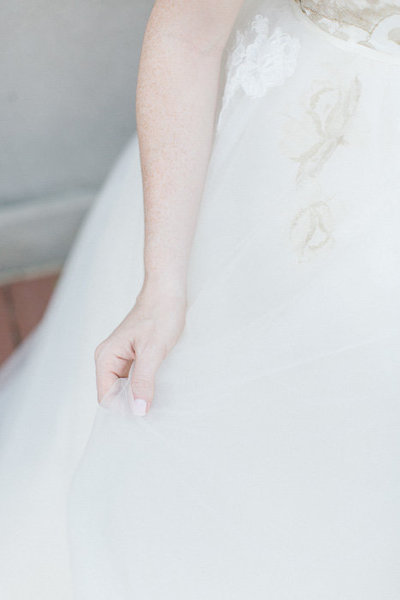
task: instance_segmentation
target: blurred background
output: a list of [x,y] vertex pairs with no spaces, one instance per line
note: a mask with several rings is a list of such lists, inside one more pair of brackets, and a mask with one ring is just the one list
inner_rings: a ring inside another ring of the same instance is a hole
[[3,0],[0,25],[0,201],[0,363],[40,319],[57,278],[60,269],[85,213],[90,206],[114,161],[135,130],[135,92],[138,63],[145,26],[153,4],[150,0],[8,0]]

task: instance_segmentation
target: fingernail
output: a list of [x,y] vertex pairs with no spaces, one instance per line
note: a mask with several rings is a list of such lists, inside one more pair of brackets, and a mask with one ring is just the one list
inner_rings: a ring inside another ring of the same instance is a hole
[[133,405],[133,414],[137,416],[143,416],[146,414],[147,404],[146,400],[139,398],[134,398]]

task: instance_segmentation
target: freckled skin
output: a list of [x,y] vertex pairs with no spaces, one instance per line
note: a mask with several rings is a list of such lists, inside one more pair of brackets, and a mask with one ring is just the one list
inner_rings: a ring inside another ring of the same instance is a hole
[[133,307],[121,324],[97,347],[95,352],[98,396],[100,402],[118,377],[126,377],[134,359],[135,363],[132,380],[132,391],[135,399],[144,399],[148,409],[153,398],[156,371],[164,358],[177,341],[184,327],[186,307],[186,277],[191,246],[213,141],[216,105],[220,74],[222,53],[243,0],[157,0],[154,5],[145,32],[140,61],[136,94],[136,113],[143,187],[145,226],[144,260],[145,276],[142,288]]
[[191,240],[193,235],[211,147],[222,51],[240,3],[236,0],[223,1],[207,0],[164,0],[156,3],[149,20],[142,49],[137,88],[137,120],[144,193],[146,234],[145,247],[146,276],[183,282],[186,271]]

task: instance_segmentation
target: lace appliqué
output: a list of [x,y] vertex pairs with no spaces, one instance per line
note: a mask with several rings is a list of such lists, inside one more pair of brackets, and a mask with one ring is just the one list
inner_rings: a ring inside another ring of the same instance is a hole
[[248,97],[257,98],[264,96],[269,88],[282,85],[295,71],[300,44],[297,38],[294,38],[277,27],[270,33],[270,27],[268,18],[258,13],[245,30],[236,32],[236,38],[234,46],[228,56],[226,63],[226,70],[227,74],[222,103],[217,129],[221,126],[222,116],[231,100],[238,90],[242,90]]

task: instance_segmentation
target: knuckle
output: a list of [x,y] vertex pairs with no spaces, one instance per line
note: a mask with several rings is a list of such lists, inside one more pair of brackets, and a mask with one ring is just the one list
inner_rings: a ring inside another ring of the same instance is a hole
[[106,341],[102,341],[95,349],[94,354],[94,358],[96,363],[102,362],[104,358],[106,351],[107,346]]

